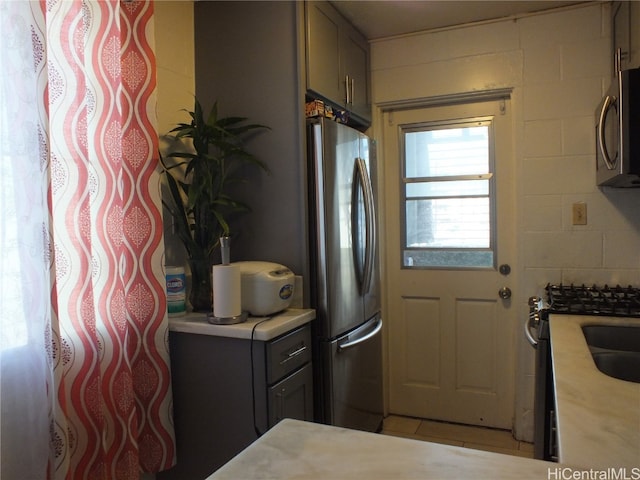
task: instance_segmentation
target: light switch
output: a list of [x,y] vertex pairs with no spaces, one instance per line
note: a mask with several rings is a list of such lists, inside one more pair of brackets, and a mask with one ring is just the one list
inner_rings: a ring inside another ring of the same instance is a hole
[[572,221],[573,225],[587,225],[587,208],[586,203],[582,202],[578,202],[573,204],[572,215]]

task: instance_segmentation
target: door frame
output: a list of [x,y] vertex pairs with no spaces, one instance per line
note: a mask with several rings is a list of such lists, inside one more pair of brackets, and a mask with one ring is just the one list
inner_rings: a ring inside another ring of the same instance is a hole
[[[517,160],[518,140],[520,136],[516,127],[521,123],[520,112],[514,105],[519,105],[519,96],[512,86],[502,88],[463,92],[432,96],[375,102],[373,110],[372,138],[377,139],[378,165],[377,187],[381,198],[385,198],[386,191],[384,181],[387,166],[382,154],[384,147],[382,143],[384,128],[384,117],[387,112],[408,109],[415,109],[439,106],[453,106],[466,103],[473,103],[485,101],[509,101],[512,109],[512,149],[515,160],[514,169],[516,186],[519,182],[521,168]],[[523,356],[520,352],[522,343],[517,334],[520,330],[519,323],[512,328],[512,355],[515,373],[511,383],[513,404],[514,434],[518,435],[519,430],[527,428],[522,426],[523,420],[518,411],[518,405],[523,402],[519,397],[518,390],[526,386],[518,377],[522,375],[523,365]],[[383,329],[384,409],[385,417],[389,414],[390,383],[389,378],[389,321],[386,321]],[[515,291],[512,300],[514,305],[524,304],[524,296],[521,277],[522,253],[518,250],[513,258],[519,263],[513,271]],[[516,221],[513,241],[517,250],[520,228],[520,198],[515,190],[514,196]],[[386,231],[386,217],[389,213],[385,202],[378,201],[378,223],[380,231]],[[388,291],[383,281],[382,286],[382,310],[384,318],[390,318]],[[387,266],[387,253],[380,255],[380,278],[386,278]],[[386,252],[387,248],[385,236],[380,236],[379,241],[380,252]]]

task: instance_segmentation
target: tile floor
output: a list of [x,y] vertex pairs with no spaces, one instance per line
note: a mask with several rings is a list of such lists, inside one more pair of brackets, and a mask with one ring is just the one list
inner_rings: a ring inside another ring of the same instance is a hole
[[533,444],[519,441],[514,439],[510,431],[479,427],[406,417],[391,415],[384,419],[383,428],[383,434],[470,448],[524,457],[533,458]]

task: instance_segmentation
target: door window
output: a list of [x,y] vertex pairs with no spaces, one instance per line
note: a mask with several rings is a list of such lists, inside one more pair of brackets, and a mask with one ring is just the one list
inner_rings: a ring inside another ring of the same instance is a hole
[[493,159],[493,140],[492,117],[449,122],[441,122],[401,126],[403,169],[402,181],[404,233],[402,255],[404,268],[495,268],[495,233]]

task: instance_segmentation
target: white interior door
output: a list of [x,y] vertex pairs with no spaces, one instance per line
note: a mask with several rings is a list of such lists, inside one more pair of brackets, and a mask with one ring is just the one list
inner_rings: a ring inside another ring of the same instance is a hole
[[[513,179],[514,161],[508,100],[385,112],[384,141],[386,221],[385,244],[389,334],[390,413],[511,429],[513,416],[514,362],[513,334],[517,318],[510,299],[500,297],[501,289],[516,285],[514,237],[515,231]],[[480,157],[469,166],[464,158],[471,149]],[[464,136],[471,142],[458,145],[451,137]],[[511,273],[501,272],[500,265],[511,265]],[[460,169],[449,169],[459,163]]]

